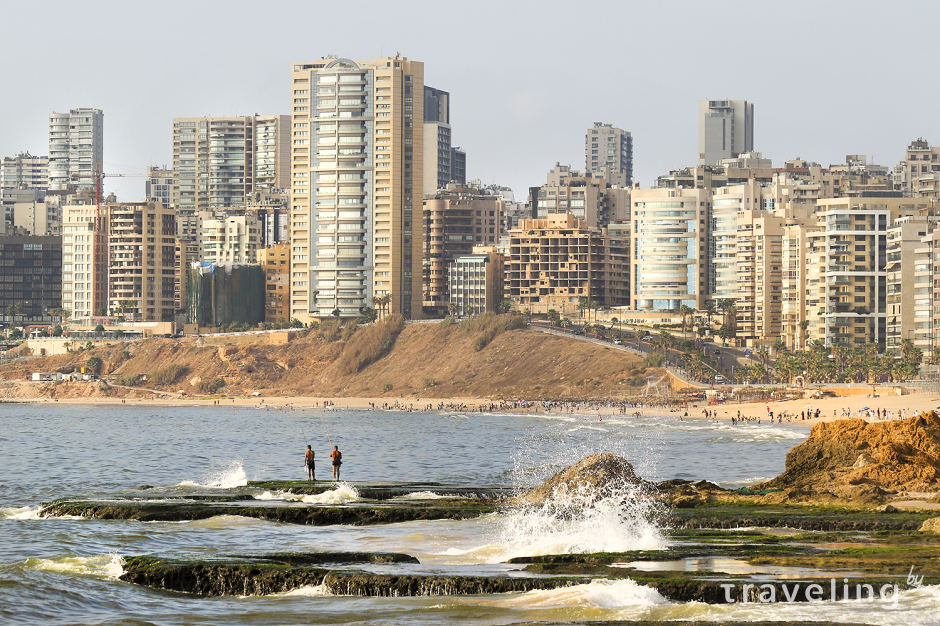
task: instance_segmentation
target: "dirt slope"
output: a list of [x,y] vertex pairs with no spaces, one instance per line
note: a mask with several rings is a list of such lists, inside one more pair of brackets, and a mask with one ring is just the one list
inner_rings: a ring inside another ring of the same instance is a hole
[[[149,381],[142,385],[172,392],[183,390],[197,394],[200,382],[222,378],[226,384],[218,393],[237,395],[258,391],[268,395],[304,395],[370,397],[410,395],[442,397],[469,397],[586,398],[635,396],[642,388],[638,383],[648,374],[662,375],[662,371],[647,371],[637,357],[596,344],[524,329],[503,331],[479,352],[473,348],[479,334],[453,325],[444,329],[437,324],[413,324],[404,327],[386,356],[352,374],[341,374],[340,358],[348,341],[328,342],[311,334],[282,345],[201,345],[198,338],[153,339],[132,343],[121,342],[82,352],[17,362],[0,367],[0,380],[27,380],[33,371],[68,371],[85,364],[90,356],[98,356],[104,362],[103,375],[123,376],[141,373],[151,379],[158,370],[173,363],[187,368],[178,381],[161,386]],[[84,390],[73,392],[89,395],[88,385],[69,385]],[[60,396],[66,391],[59,385]]]

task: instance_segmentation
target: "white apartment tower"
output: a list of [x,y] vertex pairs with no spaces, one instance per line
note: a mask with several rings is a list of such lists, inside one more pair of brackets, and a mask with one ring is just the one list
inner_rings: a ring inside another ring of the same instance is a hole
[[699,135],[698,140],[699,150],[699,165],[717,165],[719,160],[735,158],[744,153],[754,151],[753,140],[754,105],[744,100],[699,100]]
[[94,180],[93,176],[96,166],[100,171],[103,167],[103,113],[100,109],[80,108],[71,110],[67,113],[52,113],[49,117],[49,164],[48,168],[50,189],[64,189],[70,183],[78,189],[94,189]]
[[333,57],[293,65],[292,100],[291,316],[302,320],[339,315],[343,317],[358,316],[362,307],[373,306],[373,296],[392,295],[388,310],[409,317],[420,317],[422,304],[422,213],[424,137],[424,63],[397,56],[364,61]]
[[633,179],[633,146],[631,133],[600,122],[595,122],[593,128],[587,129],[585,147],[586,171],[590,173],[600,173],[610,184],[624,187],[632,186]]
[[450,110],[449,103],[450,93],[425,85],[424,90],[424,135],[426,139],[424,146],[424,194],[429,195],[446,188],[448,182],[452,181],[452,131],[449,114]]

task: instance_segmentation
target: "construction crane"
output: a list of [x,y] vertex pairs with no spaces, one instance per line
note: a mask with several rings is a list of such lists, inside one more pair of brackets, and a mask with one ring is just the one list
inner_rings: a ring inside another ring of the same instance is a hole
[[99,288],[103,282],[101,277],[97,276],[100,258],[103,252],[103,247],[101,239],[102,229],[101,209],[103,180],[106,177],[143,177],[147,174],[108,174],[101,172],[99,163],[96,162],[93,172],[87,173],[75,173],[70,176],[70,180],[76,180],[92,178],[95,192],[95,204],[92,243],[92,274],[95,278],[92,291],[92,315],[104,309],[103,305],[107,298],[106,288]]

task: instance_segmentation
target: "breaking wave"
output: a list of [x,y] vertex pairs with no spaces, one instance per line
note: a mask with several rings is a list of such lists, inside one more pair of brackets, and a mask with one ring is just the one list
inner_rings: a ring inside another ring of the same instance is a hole
[[428,491],[423,491],[419,492],[413,492],[390,499],[393,501],[420,500],[435,500],[449,498],[455,498],[459,496],[447,495],[441,495]]
[[668,600],[653,588],[641,585],[630,579],[614,580],[594,580],[590,583],[548,590],[538,590],[525,593],[518,597],[499,602],[499,606],[510,607],[537,608],[568,607],[594,607],[606,609],[619,609],[628,607],[649,606],[667,604]]
[[109,554],[86,557],[70,556],[50,559],[30,558],[23,564],[28,568],[43,571],[49,571],[57,573],[95,576],[114,579],[119,578],[123,573],[124,559],[114,552]]
[[35,520],[42,519],[40,512],[41,508],[37,506],[24,506],[22,507],[0,507],[0,519],[13,520]]
[[183,481],[176,486],[180,487],[219,489],[230,489],[245,486],[247,485],[247,475],[241,462],[236,460],[230,462],[218,472],[206,476],[201,483],[193,481]]
[[334,490],[325,491],[319,494],[309,495],[303,497],[301,501],[305,503],[326,504],[342,504],[352,502],[356,502],[361,500],[359,493],[352,485],[341,481]]

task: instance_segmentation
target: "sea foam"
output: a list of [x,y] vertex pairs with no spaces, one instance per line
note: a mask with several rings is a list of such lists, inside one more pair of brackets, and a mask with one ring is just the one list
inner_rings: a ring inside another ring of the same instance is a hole
[[360,497],[358,491],[351,485],[344,482],[337,483],[336,489],[323,492],[319,494],[308,495],[303,497],[302,502],[306,503],[325,504],[341,504],[360,501]]
[[193,481],[184,481],[178,484],[179,487],[222,489],[231,489],[247,485],[247,475],[241,462],[234,459],[219,471],[215,473],[207,475],[201,483]]

